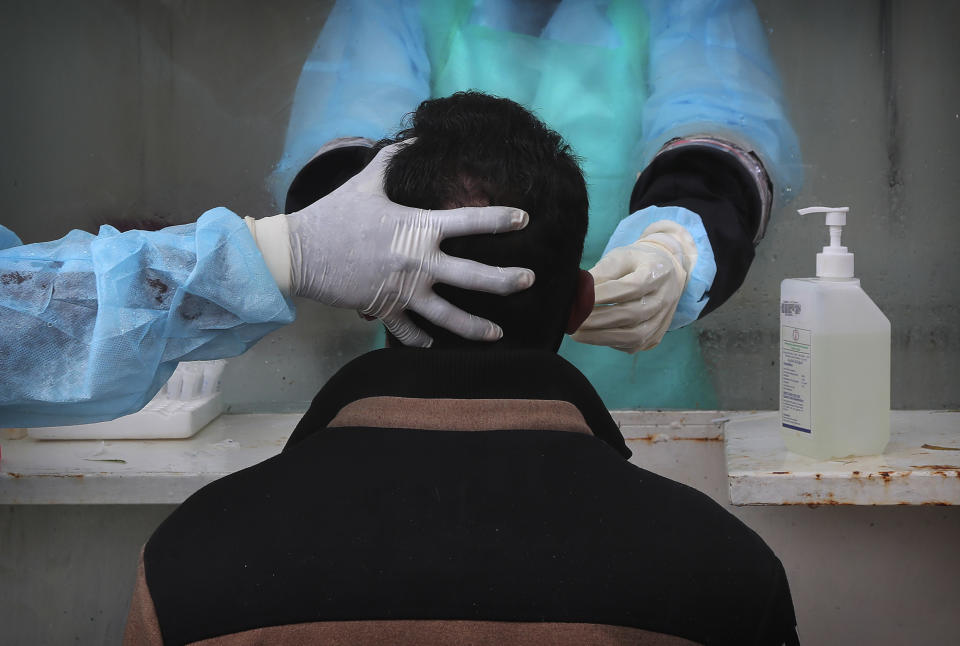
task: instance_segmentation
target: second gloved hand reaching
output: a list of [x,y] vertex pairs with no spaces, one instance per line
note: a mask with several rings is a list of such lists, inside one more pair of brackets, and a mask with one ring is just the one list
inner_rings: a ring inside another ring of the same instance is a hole
[[573,337],[578,342],[596,345],[604,345],[630,353],[653,348],[660,342],[670,325],[691,270],[697,259],[697,248],[691,235],[684,227],[674,222],[664,220],[651,224],[639,240],[630,245],[616,248],[607,253],[590,271],[595,280],[595,306],[591,314]]
[[392,154],[405,142],[384,148],[365,169],[336,190],[300,212],[247,222],[281,290],[331,305],[355,309],[368,316],[380,318],[391,333],[406,345],[429,346],[433,340],[410,321],[403,310],[411,309],[432,322],[470,339],[494,341],[502,336],[502,330],[493,323],[460,310],[435,294],[431,286],[435,283],[505,295],[533,285],[533,271],[520,268],[498,268],[447,255],[440,250],[440,242],[447,237],[510,231],[525,228],[529,217],[524,211],[508,207],[460,208],[447,211],[430,211],[402,206],[391,202],[383,192],[383,173]]

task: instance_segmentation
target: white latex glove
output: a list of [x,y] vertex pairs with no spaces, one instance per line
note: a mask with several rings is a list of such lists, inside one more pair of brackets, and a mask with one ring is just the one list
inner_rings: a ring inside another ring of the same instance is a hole
[[506,207],[467,207],[443,211],[431,211],[401,206],[390,201],[383,192],[383,174],[391,156],[404,142],[383,149],[366,168],[335,191],[297,213],[246,221],[280,289],[333,306],[356,309],[366,316],[380,318],[390,332],[406,345],[428,347],[433,340],[410,321],[403,311],[409,309],[440,326],[469,339],[494,341],[502,337],[502,330],[493,323],[460,310],[437,295],[431,288],[436,283],[504,295],[532,286],[534,273],[524,268],[500,268],[446,255],[438,246],[447,237],[504,232],[525,228],[529,216],[522,210]]
[[641,238],[631,245],[610,250],[590,271],[595,280],[595,306],[590,316],[573,336],[576,341],[589,344],[604,345],[630,353],[653,348],[660,342],[668,329],[690,272],[697,258],[697,249],[692,237],[683,226],[671,221],[663,220],[654,223],[647,228]]

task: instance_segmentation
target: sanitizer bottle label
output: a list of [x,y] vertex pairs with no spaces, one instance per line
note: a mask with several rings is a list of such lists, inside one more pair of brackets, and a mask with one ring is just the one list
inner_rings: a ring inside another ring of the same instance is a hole
[[812,336],[810,330],[788,326],[781,326],[781,400],[780,407],[783,427],[811,434],[811,408],[810,403]]

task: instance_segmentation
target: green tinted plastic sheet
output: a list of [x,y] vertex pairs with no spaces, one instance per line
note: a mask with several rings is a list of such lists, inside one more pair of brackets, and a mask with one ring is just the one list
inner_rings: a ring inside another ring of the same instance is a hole
[[[618,222],[628,214],[629,195],[641,166],[646,58],[649,47],[646,15],[637,2],[562,2],[539,31],[530,16],[519,16],[513,25],[502,24],[512,16],[502,1],[422,0],[421,12],[431,65],[431,96],[445,96],[460,90],[475,89],[512,99],[524,105],[565,138],[582,161],[590,198],[590,223],[583,261],[586,268],[596,263]],[[690,328],[670,333],[657,349],[633,356],[607,348],[581,345],[567,338],[560,353],[574,363],[595,385],[609,408],[666,407],[715,407],[716,399],[701,356],[696,332]]]

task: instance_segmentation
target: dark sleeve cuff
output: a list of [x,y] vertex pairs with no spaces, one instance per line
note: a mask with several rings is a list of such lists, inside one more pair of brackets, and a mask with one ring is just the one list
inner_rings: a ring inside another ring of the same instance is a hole
[[709,300],[700,314],[700,319],[726,301],[742,284],[755,254],[753,241],[760,225],[762,209],[760,194],[755,180],[744,166],[731,154],[708,146],[689,145],[665,151],[657,155],[637,180],[630,199],[630,213],[651,206],[680,206],[700,215],[714,253],[717,271],[709,293]]

